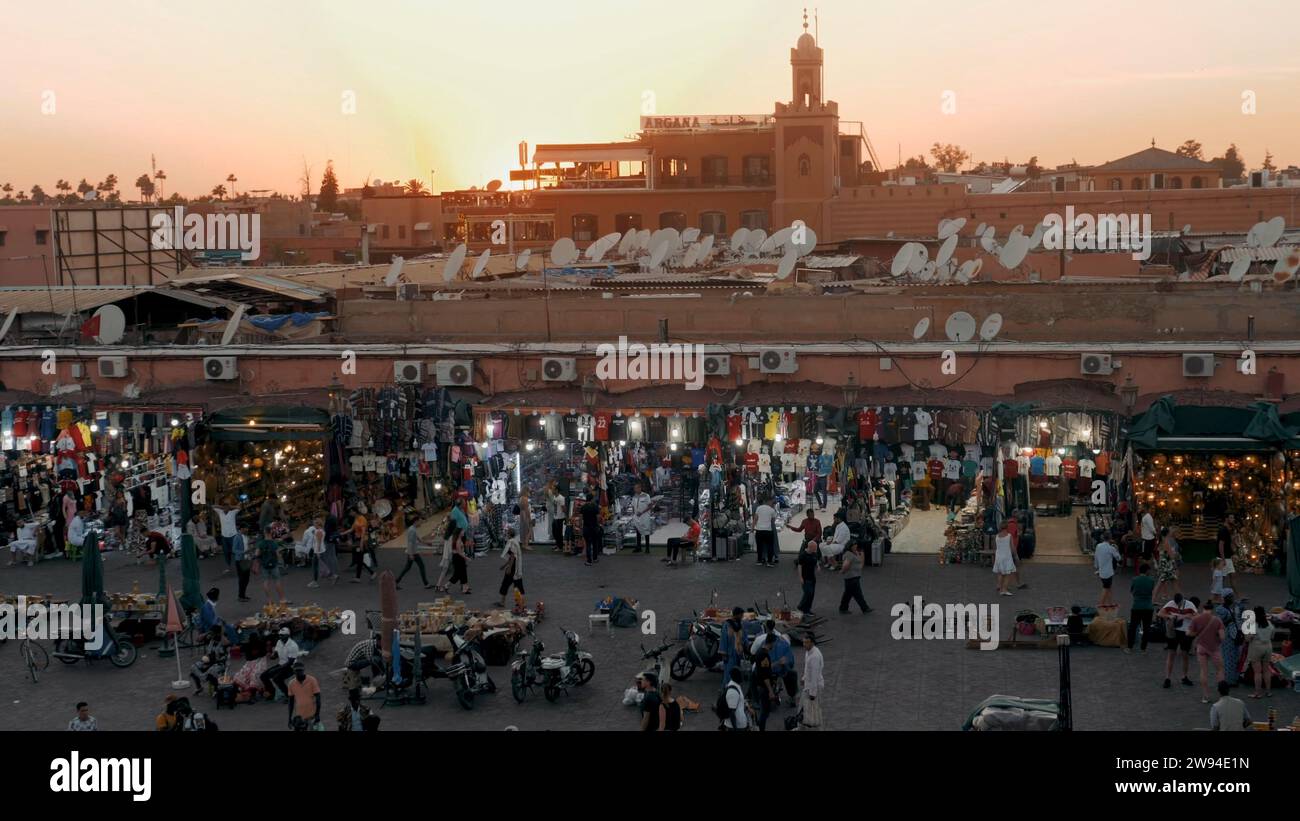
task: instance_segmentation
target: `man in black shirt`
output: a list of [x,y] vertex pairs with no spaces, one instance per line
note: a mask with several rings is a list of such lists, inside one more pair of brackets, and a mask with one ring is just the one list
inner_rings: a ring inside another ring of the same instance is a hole
[[805,615],[813,615],[811,609],[814,597],[816,584],[816,569],[818,562],[818,543],[814,540],[810,540],[799,555],[796,563],[802,588],[802,595],[797,609]]
[[586,565],[590,566],[597,561],[599,556],[598,549],[601,540],[600,529],[600,509],[594,495],[589,495],[581,510],[583,537],[585,544]]
[[640,731],[658,731],[660,722],[660,709],[662,701],[658,691],[658,682],[656,676],[652,673],[644,673],[638,679],[638,685],[644,695],[641,704]]
[[774,634],[769,633],[765,638],[763,645],[755,656],[751,682],[754,691],[752,695],[757,698],[759,705],[758,727],[760,731],[765,731],[766,722],[771,712],[775,696],[772,681],[772,666],[771,653],[775,645],[776,638]]

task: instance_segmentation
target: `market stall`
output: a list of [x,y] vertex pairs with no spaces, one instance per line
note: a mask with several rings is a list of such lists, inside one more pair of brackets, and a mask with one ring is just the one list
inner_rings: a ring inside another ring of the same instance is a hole
[[452,649],[449,640],[440,632],[449,625],[466,629],[478,640],[486,663],[493,666],[509,665],[519,640],[543,617],[540,609],[531,610],[520,607],[514,611],[499,609],[476,611],[471,609],[462,601],[444,597],[431,602],[420,603],[413,609],[399,614],[398,623],[403,643],[414,641],[418,632],[421,645],[447,653]]

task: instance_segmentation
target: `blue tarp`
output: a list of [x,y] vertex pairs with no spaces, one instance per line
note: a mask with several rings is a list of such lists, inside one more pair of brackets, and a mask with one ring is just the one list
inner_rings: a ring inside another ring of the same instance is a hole
[[[298,312],[287,314],[265,315],[257,315],[245,316],[242,320],[252,324],[259,330],[270,332],[277,332],[288,323],[295,327],[300,327],[309,323],[330,316],[329,312],[316,312],[310,313]],[[218,319],[211,319],[201,324],[205,325],[219,323],[224,325],[228,320]]]

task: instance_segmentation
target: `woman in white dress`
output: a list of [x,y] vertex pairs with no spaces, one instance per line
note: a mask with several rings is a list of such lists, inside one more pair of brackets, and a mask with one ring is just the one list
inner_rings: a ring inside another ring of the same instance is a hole
[[1011,576],[1016,573],[1016,565],[1012,550],[1012,538],[1008,530],[1005,519],[995,539],[996,548],[993,566],[993,571],[998,577],[997,593],[1004,596],[1014,595],[1009,589]]

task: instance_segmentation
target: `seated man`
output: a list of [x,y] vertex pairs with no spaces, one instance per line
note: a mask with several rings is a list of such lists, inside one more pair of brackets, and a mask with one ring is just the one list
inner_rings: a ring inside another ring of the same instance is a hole
[[11,553],[11,559],[7,565],[11,566],[16,565],[20,559],[20,553],[27,566],[32,566],[37,550],[37,543],[36,532],[38,525],[35,521],[24,523],[18,531],[16,537],[9,542],[9,546]]
[[68,523],[67,542],[70,546],[77,548],[83,547],[86,534],[86,512],[82,510],[76,513],[72,520]]

